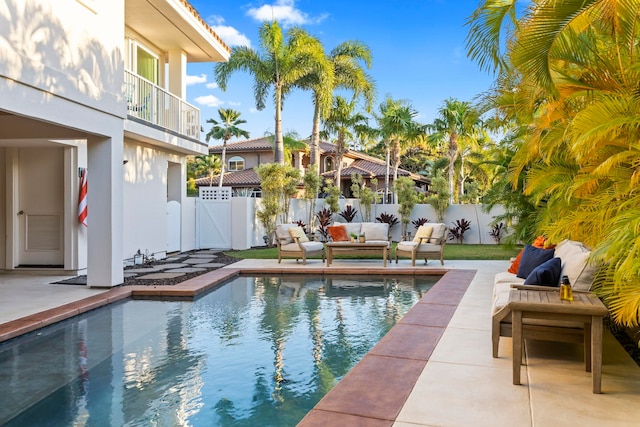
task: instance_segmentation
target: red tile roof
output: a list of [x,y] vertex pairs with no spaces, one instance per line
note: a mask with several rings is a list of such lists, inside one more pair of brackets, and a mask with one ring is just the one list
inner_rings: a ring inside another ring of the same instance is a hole
[[[273,151],[273,144],[271,141],[272,137],[260,137],[262,138],[251,139],[237,142],[227,143],[227,152],[248,151]],[[218,154],[222,153],[223,144],[209,147],[209,154]]]
[[[223,183],[224,186],[244,187],[260,187],[260,181],[254,169],[247,169],[242,171],[226,172],[224,176]],[[195,180],[196,186],[209,186],[211,182],[213,186],[218,185],[219,177],[215,175],[212,182],[209,177],[203,177]]]
[[224,48],[229,52],[231,52],[231,49],[229,47],[214,31],[201,17],[195,8],[186,0],[181,0],[181,2],[185,7],[188,11],[189,10],[196,18],[210,33],[221,45]]

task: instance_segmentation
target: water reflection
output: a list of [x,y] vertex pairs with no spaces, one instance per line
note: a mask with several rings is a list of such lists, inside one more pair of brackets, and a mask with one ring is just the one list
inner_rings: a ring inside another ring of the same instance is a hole
[[350,276],[325,278],[283,276],[279,277],[241,277],[193,302],[165,301],[130,301],[92,312],[0,346],[0,388],[9,391],[0,408],[0,424],[12,426],[31,425],[193,426],[206,425],[243,426],[294,425],[344,376],[417,301],[437,279],[388,279]]

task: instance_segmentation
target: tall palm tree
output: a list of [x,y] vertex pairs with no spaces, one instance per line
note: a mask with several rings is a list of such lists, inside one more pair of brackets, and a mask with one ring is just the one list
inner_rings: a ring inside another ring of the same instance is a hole
[[[505,69],[514,75],[516,84],[509,87],[504,82],[498,82],[503,93],[512,90],[523,102],[516,104],[521,117],[527,117],[519,124],[527,129],[510,165],[512,182],[525,175],[524,193],[536,208],[539,221],[538,231],[544,231],[553,239],[569,238],[582,241],[593,247],[592,258],[603,266],[595,288],[605,299],[616,321],[630,326],[638,325],[640,318],[640,197],[637,190],[640,179],[638,160],[640,156],[640,105],[637,86],[640,76],[638,64],[640,29],[640,2],[606,0],[535,2],[517,21],[514,32],[505,52],[495,55],[505,21],[497,18],[492,22],[486,19],[497,0],[485,0],[471,18],[468,48],[475,48],[476,60],[491,63],[490,58],[499,58]],[[516,0],[504,3],[516,5]]]
[[342,162],[344,154],[348,149],[348,143],[358,138],[359,134],[366,130],[367,124],[367,118],[363,114],[354,112],[355,108],[355,101],[348,101],[340,96],[334,97],[333,106],[324,120],[322,133],[323,137],[328,138],[335,135],[336,153],[336,166],[335,185],[339,190],[341,187]]
[[223,145],[221,157],[221,165],[220,172],[219,187],[223,187],[223,181],[226,162],[226,149],[228,140],[234,137],[249,137],[249,133],[238,126],[247,122],[241,119],[240,118],[241,113],[232,109],[224,109],[222,108],[218,110],[219,117],[219,121],[212,119],[208,119],[207,122],[213,124],[212,128],[205,136],[207,143],[211,138],[221,140],[223,141]]
[[[310,74],[299,81],[299,87],[312,91],[314,108],[312,132],[310,146],[310,165],[318,165],[320,161],[319,141],[320,137],[320,125],[321,119],[327,116],[331,107],[333,94],[336,89],[345,89],[353,93],[353,100],[363,97],[365,102],[365,109],[369,111],[374,100],[375,86],[373,79],[365,72],[363,65],[370,69],[372,58],[371,51],[366,45],[357,41],[347,41],[336,46],[326,58],[330,68],[318,68],[316,72]],[[329,73],[326,75],[320,75],[320,73]]]
[[450,203],[454,203],[455,178],[455,162],[459,158],[462,148],[473,144],[473,141],[477,141],[480,136],[482,128],[478,112],[472,108],[470,103],[464,102],[449,98],[438,111],[438,117],[426,127],[431,131],[430,140],[435,144],[445,145],[447,150],[449,161],[449,166],[448,175],[449,183]]
[[[239,46],[233,47],[228,61],[217,64],[214,70],[214,74],[216,81],[222,90],[226,90],[228,81],[232,73],[238,70],[246,71],[254,75],[254,94],[256,102],[256,107],[260,110],[265,107],[266,96],[272,90],[275,110],[275,141],[274,158],[276,163],[284,164],[284,146],[282,128],[282,104],[286,96],[292,89],[297,81],[309,74],[323,68],[330,69],[330,65],[326,61],[323,48],[318,39],[311,36],[302,29],[296,27],[289,29],[284,35],[277,21],[264,23],[260,28],[259,35],[262,51],[260,52],[246,46]],[[324,76],[331,73],[319,73]]]
[[393,175],[396,180],[403,146],[408,141],[418,139],[422,131],[422,126],[415,121],[417,112],[409,102],[404,100],[395,100],[388,96],[379,106],[379,110],[374,116],[377,122],[377,129],[372,129],[372,132],[378,136],[383,141],[385,148],[385,159],[386,167],[384,193],[385,191],[384,203],[387,203],[387,199],[390,187],[389,180],[390,169],[393,165]]

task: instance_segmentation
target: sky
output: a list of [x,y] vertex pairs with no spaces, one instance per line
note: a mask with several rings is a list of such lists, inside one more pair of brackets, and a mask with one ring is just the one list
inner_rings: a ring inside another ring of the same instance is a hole
[[[276,19],[286,29],[297,25],[321,40],[327,53],[343,41],[356,40],[368,45],[372,52],[372,65],[368,72],[375,82],[377,94],[375,108],[388,96],[409,101],[418,113],[417,120],[424,124],[433,122],[447,97],[463,101],[473,101],[475,97],[490,88],[494,76],[483,71],[466,57],[465,39],[468,31],[465,21],[478,5],[478,0],[401,0],[391,1],[337,0],[231,0],[227,1],[189,0],[201,16],[230,47],[244,45],[260,51],[258,31],[264,20]],[[274,132],[274,110],[271,96],[265,109],[257,111],[253,92],[253,76],[243,71],[236,71],[229,79],[226,91],[222,91],[215,83],[213,72],[216,63],[189,63],[187,70],[187,101],[201,109],[201,119],[206,134],[212,127],[205,121],[211,118],[218,119],[218,108],[231,108],[240,112],[246,123],[241,127],[249,132],[252,139]],[[285,99],[283,107],[283,130],[296,132],[302,139],[311,135],[313,107],[310,92],[296,90]],[[210,140],[209,145],[219,145],[220,141]]]

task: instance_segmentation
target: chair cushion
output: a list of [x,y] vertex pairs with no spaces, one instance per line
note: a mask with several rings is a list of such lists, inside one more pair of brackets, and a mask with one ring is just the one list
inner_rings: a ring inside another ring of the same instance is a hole
[[413,242],[420,243],[424,240],[429,240],[433,232],[433,227],[429,226],[421,225],[416,232],[416,234],[414,238],[413,237]]
[[494,284],[502,283],[511,284],[522,284],[524,283],[524,279],[520,278],[518,278],[515,274],[507,272],[500,272],[495,275],[494,280]]
[[301,248],[300,247],[297,243],[291,242],[284,244],[286,243],[281,244],[280,249],[281,252],[301,252]]
[[397,250],[408,252],[412,252],[418,245],[418,243],[416,242],[410,242],[402,241],[397,244],[396,249]]
[[302,227],[298,226],[299,227],[292,227],[288,229],[290,235],[294,240],[297,238],[299,242],[308,242],[309,240]]
[[549,249],[547,250],[534,247],[530,245],[526,245],[524,250],[518,270],[517,277],[524,278],[526,279],[533,270],[538,266],[554,257],[554,249]]
[[583,291],[588,291],[590,290],[597,267],[589,264],[588,259],[591,252],[580,242],[568,240],[564,240],[557,245],[556,249],[556,256],[560,258],[562,262],[562,269],[560,277],[567,275],[574,290]]
[[420,253],[440,253],[441,249],[442,249],[442,245],[429,243],[423,243],[421,244],[420,244],[417,252]]
[[433,229],[429,243],[435,244],[439,244],[441,239],[446,238],[445,233],[446,225],[443,223],[437,223],[431,225]]
[[276,237],[280,242],[282,244],[286,244],[293,243],[293,239],[289,233],[289,228],[298,227],[298,224],[278,224],[275,229]]
[[336,242],[341,241],[349,241],[349,236],[346,229],[345,225],[334,225],[332,226],[328,226],[327,229],[331,237],[332,241]]
[[316,251],[321,251],[325,248],[322,242],[311,241],[307,241],[302,243],[301,244],[307,252]]
[[529,274],[524,283],[526,285],[540,285],[545,286],[558,287],[560,278],[561,266],[561,261],[559,257],[555,257],[538,266]]
[[389,226],[387,223],[383,223],[363,222],[361,225],[361,229],[360,234],[364,234],[367,241],[373,240],[388,241],[389,236],[388,235]]

